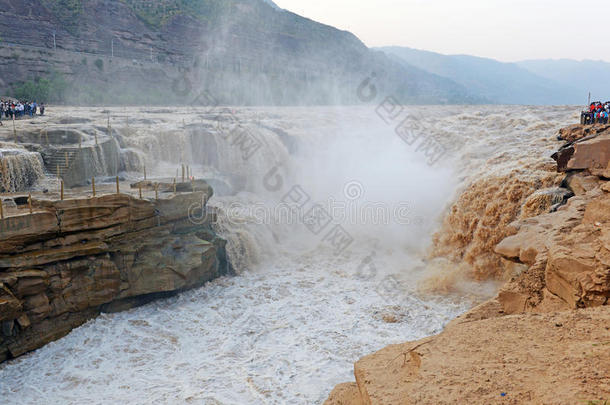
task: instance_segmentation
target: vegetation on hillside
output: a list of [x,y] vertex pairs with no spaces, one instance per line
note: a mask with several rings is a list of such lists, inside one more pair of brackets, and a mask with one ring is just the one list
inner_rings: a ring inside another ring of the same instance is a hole
[[148,25],[154,28],[159,28],[169,21],[173,17],[179,15],[186,15],[209,22],[219,21],[217,19],[231,9],[235,3],[233,0],[160,0],[156,1],[144,0],[120,0],[125,4],[131,8],[138,17]]
[[[226,14],[239,0],[119,0],[133,10],[136,16],[152,28],[159,29],[176,15],[187,15],[210,23],[218,21],[221,16]],[[76,34],[81,15],[86,8],[88,0],[41,0],[42,5],[55,16],[70,33]]]
[[39,77],[34,80],[29,80],[15,85],[12,92],[14,97],[20,100],[44,102],[61,103],[65,102],[65,95],[68,88],[68,83],[62,75],[54,71],[49,77]]
[[41,0],[41,2],[48,10],[52,12],[66,30],[74,34],[78,27],[79,17],[83,11],[83,0]]

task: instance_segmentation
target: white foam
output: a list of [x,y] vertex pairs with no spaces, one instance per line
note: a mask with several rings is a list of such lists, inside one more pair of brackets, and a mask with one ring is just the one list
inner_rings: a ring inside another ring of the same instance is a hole
[[[203,287],[123,313],[103,315],[71,332],[68,336],[27,355],[0,366],[0,393],[4,403],[73,403],[112,404],[116,403],[277,404],[304,404],[321,403],[336,383],[352,380],[352,364],[360,357],[390,344],[416,339],[439,332],[445,323],[464,310],[465,306],[446,301],[426,302],[417,298],[406,288],[403,295],[389,297],[380,288],[379,279],[364,280],[354,275],[358,260],[315,260],[314,254],[301,257],[279,259],[274,266],[254,269],[240,276],[216,280]],[[382,314],[393,314],[399,322],[385,323]]]

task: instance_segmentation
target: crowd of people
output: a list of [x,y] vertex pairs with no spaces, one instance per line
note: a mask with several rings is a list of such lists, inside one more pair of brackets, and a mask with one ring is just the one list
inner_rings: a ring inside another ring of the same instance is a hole
[[44,115],[45,109],[44,103],[39,104],[35,101],[26,101],[4,100],[0,100],[0,125],[2,125],[2,118],[11,119],[20,119],[24,117],[32,117],[38,114]]
[[599,123],[606,124],[609,122],[610,108],[610,101],[603,103],[598,101],[590,103],[588,111],[586,110],[581,113],[581,124],[592,124]]

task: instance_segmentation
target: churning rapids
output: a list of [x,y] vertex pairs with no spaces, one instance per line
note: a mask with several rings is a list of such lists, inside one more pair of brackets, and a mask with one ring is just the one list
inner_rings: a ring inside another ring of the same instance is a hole
[[[229,242],[228,251],[238,275],[219,279],[199,288],[122,313],[105,314],[72,331],[68,336],[15,360],[0,365],[0,395],[3,403],[85,403],[304,404],[321,403],[335,384],[352,379],[353,361],[386,345],[437,334],[445,324],[482,297],[493,293],[495,287],[462,280],[460,290],[444,297],[422,292],[419,282],[429,276],[428,250],[450,203],[464,186],[482,176],[547,156],[556,146],[552,139],[556,129],[576,120],[574,107],[430,107],[409,107],[398,117],[375,107],[313,108],[244,108],[223,110],[220,126],[206,109],[180,110],[178,114],[132,109],[133,118],[146,115],[151,119],[133,119],[126,142],[159,163],[158,176],[174,170],[181,158],[192,163],[196,177],[208,178],[218,193],[209,203],[219,211],[218,230]],[[225,132],[237,123],[262,143],[260,148],[246,151]],[[441,144],[447,152],[432,165]],[[402,140],[394,130],[403,122],[405,129]],[[197,138],[201,149],[192,145]]]

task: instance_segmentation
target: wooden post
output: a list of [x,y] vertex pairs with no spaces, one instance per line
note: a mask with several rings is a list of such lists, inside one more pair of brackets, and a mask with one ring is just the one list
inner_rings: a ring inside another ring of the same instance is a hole
[[182,182],[184,182],[185,178],[185,166],[186,165],[182,164]]
[[146,167],[144,164],[143,168],[144,180],[148,179],[147,178]]
[[92,177],[92,189],[93,197],[97,196],[96,195],[95,183],[95,179],[96,178]]
[[33,213],[32,204],[32,200],[31,193],[29,193],[28,196],[28,205],[30,213],[31,214]]
[[141,183],[138,188],[139,188],[139,198],[142,199],[142,188]]
[[120,177],[116,176],[116,193],[119,194],[120,194],[119,178]]
[[3,202],[1,198],[0,200],[0,219],[4,219],[3,204]]
[[95,144],[97,147],[98,143],[98,140],[97,133],[94,134],[95,138]]
[[15,122],[15,114],[13,114],[13,128],[14,138],[15,142],[18,142],[16,129]]
[[158,189],[159,185],[160,184],[156,183],[154,188],[155,190],[155,199],[158,200]]
[[174,178],[173,181],[173,192],[175,195],[176,191],[176,178]]
[[61,180],[60,185],[60,199],[63,200],[64,198],[64,184],[63,180]]

